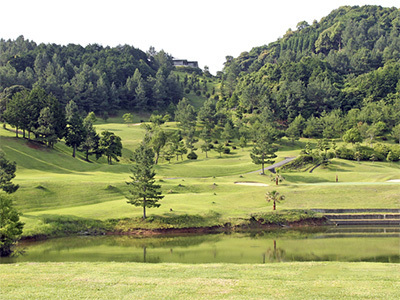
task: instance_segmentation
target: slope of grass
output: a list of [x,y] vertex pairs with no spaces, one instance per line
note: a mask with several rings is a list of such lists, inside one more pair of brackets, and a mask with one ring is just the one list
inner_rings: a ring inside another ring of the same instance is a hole
[[[400,189],[398,183],[385,183],[390,179],[400,179],[400,163],[370,162],[358,162],[336,159],[326,168],[319,167],[312,172],[289,171],[284,173],[285,181],[278,186],[274,185],[269,175],[261,176],[255,171],[261,168],[252,163],[249,155],[251,145],[243,149],[236,149],[230,155],[223,154],[221,159],[216,151],[210,151],[207,159],[204,153],[197,151],[199,158],[195,161],[173,159],[171,163],[162,162],[156,166],[157,180],[161,185],[165,197],[160,208],[148,210],[149,215],[166,215],[172,210],[174,214],[206,215],[211,211],[220,215],[222,221],[228,221],[234,218],[248,218],[251,214],[271,211],[272,205],[265,201],[264,196],[267,190],[277,189],[286,196],[286,200],[278,205],[278,209],[341,208],[400,208]],[[97,160],[91,158],[91,163],[84,161],[81,153],[75,159],[71,157],[71,150],[61,142],[57,144],[54,150],[20,138],[16,139],[12,131],[0,129],[0,144],[8,159],[17,162],[17,176],[13,181],[21,186],[15,194],[15,205],[24,213],[23,220],[26,224],[26,232],[33,233],[44,225],[42,217],[48,215],[61,216],[65,215],[102,220],[113,218],[140,217],[141,209],[126,204],[127,186],[125,182],[130,180],[130,155],[145,133],[143,127],[110,122],[97,124],[97,131],[108,130],[113,131],[122,138],[124,150],[121,162],[107,165],[104,158]],[[297,155],[306,140],[302,140],[293,144],[284,142],[276,160],[281,160],[285,157]],[[269,187],[235,185],[239,181],[267,183]],[[167,123],[166,129],[174,128],[177,124]],[[334,182],[337,174],[339,182]]]

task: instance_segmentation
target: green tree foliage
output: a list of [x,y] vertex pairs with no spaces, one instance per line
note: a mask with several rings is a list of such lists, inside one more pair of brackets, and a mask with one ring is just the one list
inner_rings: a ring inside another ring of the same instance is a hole
[[183,98],[177,105],[175,113],[175,120],[180,123],[179,124],[180,128],[182,128],[182,130],[186,130],[190,128],[195,126],[196,122],[196,114],[194,108],[189,102],[187,98]]
[[79,114],[73,101],[71,100],[69,104],[66,108],[67,124],[65,137],[66,145],[73,148],[72,158],[75,157],[77,148],[81,145],[85,138],[86,134],[85,129],[82,118]]
[[107,161],[109,165],[111,165],[113,159],[117,161],[118,162],[119,161],[118,156],[119,158],[122,154],[122,147],[121,138],[113,133],[114,132],[106,131],[102,131],[101,134],[99,142],[98,149],[96,153],[97,158],[98,158],[103,155],[107,156]]
[[392,133],[391,133],[394,140],[400,144],[400,124],[397,125],[392,129]]
[[152,148],[155,154],[155,164],[158,164],[158,162],[162,148],[166,145],[168,137],[165,131],[160,128],[156,128],[152,133],[150,140],[150,145]]
[[22,233],[23,228],[24,224],[19,220],[19,214],[13,205],[11,197],[0,193],[0,256],[9,256],[12,252],[12,247],[19,239]]
[[[22,36],[15,40],[0,40],[0,47],[2,54],[0,60],[0,92],[17,84],[31,90],[33,86],[42,86],[47,94],[52,94],[65,106],[68,101],[74,100],[80,109],[86,112],[94,111],[100,115],[105,111],[115,111],[119,109],[162,109],[170,103],[177,103],[182,96],[179,83],[169,76],[173,68],[171,56],[163,51],[155,52],[149,56],[144,52],[129,45],[121,45],[112,48],[93,44],[83,47],[79,45],[71,44],[64,46],[53,44],[42,44],[38,45],[32,41],[26,40]],[[162,78],[156,76],[157,72],[162,74]],[[160,90],[165,92],[160,96]]]
[[47,146],[52,148],[57,141],[57,137],[55,128],[54,123],[55,125],[55,120],[54,116],[49,107],[46,107],[41,110],[38,120],[38,123],[39,127],[35,129],[36,140],[38,140],[46,144],[47,144]]
[[[231,92],[240,99],[235,110],[250,113],[257,111],[261,105],[268,107],[277,119],[285,121],[290,124],[299,113],[307,120],[313,117],[318,120],[322,127],[306,126],[304,136],[332,138],[342,135],[344,130],[357,126],[353,124],[344,129],[330,126],[337,116],[341,117],[352,109],[360,109],[365,116],[374,120],[357,120],[371,124],[380,121],[385,122],[389,130],[398,123],[394,117],[398,110],[400,70],[398,61],[400,57],[397,47],[400,39],[398,32],[399,17],[396,8],[383,8],[379,6],[344,6],[333,11],[319,22],[314,22],[311,26],[301,21],[295,31],[290,30],[280,39],[267,45],[253,48],[248,52],[244,52],[236,58],[228,57],[224,67],[223,82],[225,94]],[[229,91],[229,82],[233,82],[234,91]],[[340,114],[329,115],[335,110]],[[236,77],[227,79],[235,73]],[[371,107],[367,111],[364,107]],[[384,104],[379,104],[382,100]]]
[[125,123],[129,125],[129,124],[133,123],[133,115],[130,113],[125,113],[122,117]]
[[347,130],[343,136],[342,139],[347,143],[352,143],[353,145],[356,143],[362,142],[362,137],[358,128],[352,128],[348,130]]
[[132,159],[134,163],[131,168],[132,176],[129,177],[133,180],[127,183],[130,195],[126,197],[128,199],[127,203],[143,208],[143,220],[146,220],[146,208],[160,207],[159,201],[165,196],[161,196],[160,185],[155,184],[155,172],[153,171],[154,159],[154,154],[153,150],[143,143],[134,151]]
[[257,130],[255,144],[250,155],[251,158],[254,164],[261,164],[262,168],[261,174],[263,175],[265,174],[264,169],[265,164],[274,164],[274,158],[276,158],[276,154],[277,148],[273,144],[277,139],[278,134],[275,128],[270,125],[271,124],[267,124],[262,126]]
[[[30,91],[25,89],[20,92],[15,93],[10,101],[8,101],[6,109],[3,114],[3,120],[16,128],[16,135],[18,138],[18,129],[22,129],[25,138],[25,132],[28,131],[28,138],[30,138],[30,132],[36,133],[38,128],[42,126],[41,130],[36,138],[39,140],[43,140],[43,133],[44,127],[51,127],[50,131],[59,138],[63,137],[65,129],[65,120],[64,113],[58,100],[52,95],[46,93],[44,89],[40,88],[35,88]],[[40,116],[44,109],[46,109],[45,115]],[[39,125],[39,118],[41,123]]]
[[273,210],[276,210],[276,203],[279,203],[285,199],[285,196],[280,194],[278,191],[274,190],[272,191],[267,191],[266,195],[265,196],[265,200],[266,198],[267,202],[272,202],[273,204]]
[[19,187],[19,186],[12,183],[11,181],[15,176],[16,168],[16,164],[17,163],[8,161],[5,157],[5,155],[1,150],[0,153],[0,190],[2,190],[6,192],[7,193],[14,193]]
[[[13,206],[11,197],[4,195],[0,190],[0,256],[9,256],[12,252],[12,247],[21,236],[23,227],[24,224],[19,220],[19,214]],[[0,189],[9,194],[15,192],[19,186],[12,183],[11,181],[15,176],[16,164],[9,161],[5,158],[4,153],[0,151]]]
[[289,126],[286,131],[285,133],[286,135],[292,143],[293,143],[300,138],[304,129],[305,125],[305,119],[300,115],[298,116],[297,116]]
[[84,133],[85,133],[84,138],[80,146],[81,148],[85,153],[85,160],[89,162],[89,155],[92,154],[96,153],[98,151],[99,141],[100,139],[93,124],[96,120],[95,114],[91,111],[83,121]]

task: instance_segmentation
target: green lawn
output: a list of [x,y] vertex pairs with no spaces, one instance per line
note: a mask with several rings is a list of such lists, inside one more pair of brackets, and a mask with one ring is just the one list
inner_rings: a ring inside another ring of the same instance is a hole
[[197,299],[391,299],[400,299],[400,266],[396,264],[365,263],[313,262],[306,263],[276,263],[260,265],[213,264],[196,265],[174,264],[105,263],[27,263],[0,265],[0,299]]
[[[210,151],[207,158],[198,150],[199,158],[195,161],[173,159],[172,163],[162,162],[156,167],[157,180],[161,185],[165,197],[160,208],[148,210],[149,215],[167,215],[174,214],[207,215],[211,211],[220,215],[222,221],[231,221],[236,218],[248,218],[251,214],[271,211],[272,206],[265,201],[264,196],[267,190],[277,189],[286,196],[286,200],[278,205],[278,209],[343,208],[400,208],[400,183],[386,183],[390,179],[400,179],[400,163],[370,162],[358,162],[334,159],[328,168],[317,168],[313,173],[293,171],[283,173],[286,180],[278,186],[274,185],[269,175],[263,176],[254,171],[261,169],[252,163],[249,155],[251,145],[243,149],[235,149],[231,154],[220,157],[215,151]],[[143,136],[145,130],[140,126],[122,124],[118,118],[97,124],[97,131],[110,130],[122,137],[124,151],[120,162],[109,166],[103,158],[97,161],[93,157],[91,163],[85,162],[81,153],[74,159],[71,155],[72,151],[61,142],[52,150],[20,138],[16,139],[13,131],[0,129],[0,144],[8,159],[17,162],[17,175],[14,182],[20,185],[20,189],[14,194],[16,206],[24,213],[22,220],[26,223],[24,235],[41,232],[40,228],[47,226],[42,222],[45,215],[58,216],[71,216],[101,220],[137,217],[141,215],[141,209],[126,204],[127,185],[124,183],[129,180],[130,155]],[[305,139],[293,144],[284,142],[276,160],[281,160],[285,157],[298,155],[301,148],[305,143]],[[239,181],[267,183],[269,187],[235,185]],[[176,123],[168,123],[164,125],[166,129],[176,128]],[[340,182],[334,182],[337,174]]]
[[[24,263],[0,265],[0,299],[85,299],[278,299],[398,299],[400,295],[400,269],[398,264],[322,262],[300,263],[277,263],[261,265],[239,265],[231,264],[197,265],[121,263]],[[286,196],[286,200],[278,205],[278,210],[320,208],[400,208],[400,183],[386,183],[390,179],[400,179],[400,163],[364,162],[360,163],[336,159],[326,168],[317,168],[313,173],[293,171],[283,173],[286,180],[276,187],[268,175],[262,176],[255,172],[261,168],[250,161],[250,145],[244,149],[236,149],[229,155],[220,156],[212,150],[207,159],[201,151],[197,161],[174,160],[170,163],[162,162],[156,167],[157,183],[161,184],[165,197],[160,208],[148,210],[148,216],[174,217],[187,215],[204,217],[207,221],[224,222],[248,218],[251,214],[270,212],[273,206],[264,200],[265,191],[275,189]],[[129,180],[130,155],[145,133],[140,125],[126,125],[117,117],[96,124],[98,131],[110,130],[122,137],[124,149],[121,161],[109,166],[103,158],[97,161],[93,158],[91,163],[85,162],[81,153],[75,159],[71,157],[71,150],[60,141],[53,151],[22,139],[16,139],[13,131],[0,129],[0,145],[9,160],[17,162],[17,176],[13,181],[21,186],[14,195],[16,206],[23,213],[22,220],[25,224],[24,235],[29,236],[54,230],[51,220],[80,220],[84,223],[99,220],[118,219],[140,217],[141,209],[126,204],[127,187],[125,182]],[[286,142],[278,153],[277,162],[288,156],[297,155],[306,141],[302,140],[293,145]],[[236,185],[238,181],[265,183],[268,187]],[[166,128],[174,128],[177,124],[167,123]],[[121,226],[130,226],[128,220]],[[337,174],[340,182],[334,182]]]

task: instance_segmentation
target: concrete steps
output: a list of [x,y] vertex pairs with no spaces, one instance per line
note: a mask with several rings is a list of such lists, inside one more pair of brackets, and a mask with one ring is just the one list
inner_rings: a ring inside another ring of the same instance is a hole
[[345,226],[396,226],[394,227],[400,226],[400,209],[314,209],[312,210],[323,214],[333,225],[340,226],[338,225]]

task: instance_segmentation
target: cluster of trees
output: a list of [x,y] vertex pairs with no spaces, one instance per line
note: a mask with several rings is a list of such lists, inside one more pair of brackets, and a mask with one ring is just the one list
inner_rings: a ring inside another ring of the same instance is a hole
[[[283,135],[283,131],[278,128],[277,123],[264,118],[260,115],[256,115],[246,122],[241,119],[235,118],[235,114],[227,110],[223,107],[218,107],[218,101],[209,97],[197,112],[187,99],[183,98],[177,105],[174,116],[178,126],[177,130],[166,129],[159,126],[169,119],[168,115],[163,116],[159,115],[152,115],[150,118],[150,124],[144,124],[146,131],[145,139],[146,143],[154,152],[154,161],[156,165],[160,158],[169,162],[175,158],[176,160],[183,159],[184,154],[189,159],[197,159],[198,155],[197,152],[201,151],[205,154],[207,159],[209,151],[216,151],[220,157],[224,154],[230,154],[232,150],[238,147],[246,147],[250,140],[253,144],[251,156],[253,162],[262,166],[262,173],[264,173],[264,165],[274,162],[276,155],[278,141]],[[130,116],[126,113],[125,117],[128,121]]]
[[0,92],[15,85],[20,85],[28,89],[40,86],[49,94],[50,93],[58,99],[63,107],[72,100],[78,105],[79,109],[88,112],[93,111],[99,115],[116,111],[120,109],[135,109],[144,110],[163,109],[172,103],[177,103],[182,96],[182,88],[176,77],[170,73],[173,68],[172,57],[162,50],[158,52],[151,47],[147,53],[128,45],[113,47],[105,47],[95,44],[84,47],[73,44],[62,46],[54,44],[37,44],[21,36],[14,40],[8,40],[0,39]]
[[[400,96],[400,12],[395,8],[384,8],[377,6],[350,7],[346,6],[334,11],[319,22],[315,21],[311,26],[304,21],[299,23],[296,30],[289,30],[282,38],[268,45],[254,48],[249,52],[244,52],[237,58],[227,56],[223,72],[219,74],[221,78],[221,104],[236,111],[240,117],[250,114],[261,114],[265,108],[273,112],[274,119],[289,126],[299,114],[307,121],[314,118],[327,120],[326,116],[335,117],[333,115],[345,116],[352,110],[356,109],[360,111],[359,120],[370,125],[379,121],[385,122],[388,132],[399,122]],[[383,113],[385,120],[379,120],[378,112]],[[340,136],[342,132],[337,132],[336,135]],[[372,111],[377,106],[378,111]],[[316,137],[322,133],[318,131]]]
[[97,159],[103,155],[106,156],[109,164],[111,164],[113,159],[118,161],[118,156],[121,156],[122,146],[121,139],[112,132],[105,131],[98,135],[93,124],[96,120],[96,115],[92,112],[88,113],[86,117],[82,118],[80,111],[76,103],[72,100],[68,103],[64,110],[56,98],[51,94],[47,94],[43,88],[36,87],[29,91],[21,86],[13,86],[4,90],[0,98],[0,120],[16,128],[16,136],[19,137],[19,131],[22,130],[23,137],[43,143],[52,148],[58,140],[64,138],[66,145],[73,149],[72,156],[75,157],[77,149],[85,152],[86,160],[89,161],[89,155],[95,154]]
[[206,74],[197,74],[193,72],[193,73],[189,75],[187,74],[184,75],[182,82],[178,76],[178,81],[181,82],[181,85],[184,90],[185,93],[188,94],[192,91],[198,96],[203,95],[207,98],[211,97],[210,96],[215,94],[215,88],[213,88],[211,92],[209,92],[208,81],[213,82],[209,78],[212,76],[202,76]]

